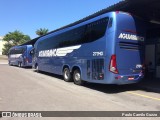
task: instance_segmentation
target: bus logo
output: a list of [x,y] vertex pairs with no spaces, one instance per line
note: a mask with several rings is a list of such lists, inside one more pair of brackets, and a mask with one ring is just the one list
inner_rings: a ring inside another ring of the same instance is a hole
[[74,52],[72,51],[78,49],[82,46],[80,45],[75,46],[67,47],[55,49],[45,50],[39,51],[39,57],[48,57],[61,56],[65,56],[69,53]]
[[138,68],[142,68],[142,65],[141,64],[137,64],[136,66],[137,70]]
[[142,37],[135,35],[130,34],[120,33],[119,37],[118,38],[124,39],[133,40],[144,41],[144,37]]

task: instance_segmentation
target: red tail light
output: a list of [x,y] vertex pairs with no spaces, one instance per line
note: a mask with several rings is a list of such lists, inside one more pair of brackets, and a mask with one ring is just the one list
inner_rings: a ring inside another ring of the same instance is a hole
[[116,14],[119,14],[120,11],[116,11]]
[[114,73],[117,74],[118,74],[118,71],[116,61],[116,55],[112,55],[111,58],[109,67],[109,71]]
[[29,62],[28,58],[26,58],[26,62]]

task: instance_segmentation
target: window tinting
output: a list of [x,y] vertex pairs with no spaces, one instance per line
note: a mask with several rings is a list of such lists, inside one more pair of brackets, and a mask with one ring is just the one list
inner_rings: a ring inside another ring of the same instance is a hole
[[112,27],[113,22],[113,18],[112,17],[109,19],[108,28]]
[[92,42],[97,40],[105,35],[106,30],[108,22],[108,17],[101,19],[79,27],[68,31],[52,37],[50,37],[44,40],[39,42],[38,47],[41,50],[51,49],[55,48],[71,46],[81,44]]
[[61,36],[58,43],[56,47],[63,47],[70,46],[74,45],[81,44],[84,38],[85,28],[85,26],[82,26],[77,28],[64,33],[61,35],[59,36]]
[[10,54],[23,54],[24,53],[26,48],[22,47],[20,48],[15,48],[10,50],[9,53]]
[[83,43],[92,42],[104,36],[104,34],[105,34],[108,22],[108,18],[104,18],[102,19],[101,19],[97,21],[91,23],[87,25],[86,31],[85,34],[85,42]]

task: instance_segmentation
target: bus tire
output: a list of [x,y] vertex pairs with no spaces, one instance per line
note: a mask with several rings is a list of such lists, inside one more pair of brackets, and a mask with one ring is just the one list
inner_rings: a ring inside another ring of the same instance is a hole
[[81,73],[79,69],[75,69],[77,70],[74,70],[73,75],[74,84],[82,86],[80,85],[84,85],[84,82],[81,78]]
[[71,76],[71,74],[69,68],[66,67],[65,69],[64,67],[63,74],[64,81],[69,82],[71,82],[72,81]]

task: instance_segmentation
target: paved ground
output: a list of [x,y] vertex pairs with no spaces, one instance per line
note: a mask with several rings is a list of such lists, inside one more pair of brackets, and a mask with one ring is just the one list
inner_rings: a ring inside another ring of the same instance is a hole
[[[37,73],[33,70],[28,68],[27,69],[15,67],[13,66],[9,66],[0,62],[0,111],[160,111],[160,99],[159,90],[151,89],[144,87],[139,86],[141,85],[125,85],[121,86],[113,85],[88,84],[84,86],[78,86],[71,83],[64,82],[60,76],[50,74],[42,73]],[[95,119],[100,119],[98,118],[92,118]]]
[[8,64],[8,61],[4,60],[0,60],[0,64]]
[[0,64],[8,64],[7,56],[5,55],[0,55]]
[[0,55],[0,60],[7,60],[7,56],[5,55]]

